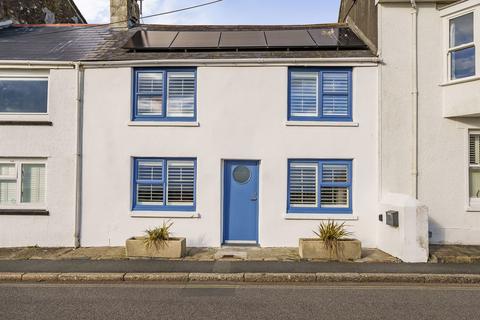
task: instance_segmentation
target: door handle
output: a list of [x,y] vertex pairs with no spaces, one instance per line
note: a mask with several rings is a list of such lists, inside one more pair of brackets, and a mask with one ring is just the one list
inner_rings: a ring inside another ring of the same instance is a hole
[[251,198],[250,200],[253,201],[257,201],[258,200],[257,193],[254,193]]

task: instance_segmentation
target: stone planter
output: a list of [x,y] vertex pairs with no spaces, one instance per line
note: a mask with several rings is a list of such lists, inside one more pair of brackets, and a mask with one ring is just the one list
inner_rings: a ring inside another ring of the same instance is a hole
[[299,239],[299,254],[301,258],[308,259],[342,260],[356,260],[361,258],[361,241],[352,239],[340,240],[338,244],[338,251],[330,250],[325,247],[325,242],[317,239]]
[[166,242],[164,246],[159,245],[155,246],[147,247],[144,242],[145,237],[134,237],[127,240],[126,243],[126,252],[128,257],[143,257],[166,258],[180,258],[185,256],[186,248],[186,238],[172,238]]

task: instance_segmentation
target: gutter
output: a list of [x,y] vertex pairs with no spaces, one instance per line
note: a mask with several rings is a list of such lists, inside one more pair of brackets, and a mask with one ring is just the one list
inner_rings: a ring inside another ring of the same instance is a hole
[[51,61],[45,61],[23,60],[0,60],[0,69],[2,68],[31,69],[46,69],[44,68],[53,69],[71,69],[75,68],[75,62]]
[[83,132],[83,98],[84,80],[84,76],[81,62],[75,63],[76,77],[76,97],[77,119],[77,143],[76,148],[75,169],[76,173],[75,186],[75,213],[74,236],[74,245],[76,249],[81,246],[81,234],[82,200],[82,177],[83,175],[82,168]]
[[412,89],[411,93],[412,99],[412,196],[416,199],[418,199],[418,94],[419,96],[418,87],[418,10],[416,0],[411,0],[411,5],[412,9],[411,13],[412,19],[412,40],[411,49],[412,63],[411,67],[412,71]]
[[179,65],[198,66],[241,66],[262,65],[266,66],[297,65],[312,65],[316,64],[345,65],[360,65],[369,64],[376,65],[382,61],[377,57],[353,57],[351,58],[274,58],[218,59],[164,59],[142,60],[103,61],[85,61],[82,63],[85,68],[92,67],[98,68],[105,67],[139,66],[170,65],[181,66]]

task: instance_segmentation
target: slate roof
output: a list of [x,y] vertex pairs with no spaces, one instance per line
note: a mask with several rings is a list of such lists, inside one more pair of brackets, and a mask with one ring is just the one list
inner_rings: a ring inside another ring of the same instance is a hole
[[347,28],[345,24],[331,24],[325,25],[269,26],[217,26],[153,25],[144,25],[124,31],[110,28],[104,25],[95,26],[91,25],[45,26],[14,26],[4,29],[0,29],[0,60],[33,60],[56,61],[108,61],[131,60],[180,59],[230,59],[253,58],[330,58],[353,57],[371,57],[375,56],[366,46],[354,49],[350,48],[345,49],[339,48],[331,49],[299,50],[251,50],[247,51],[201,50],[170,51],[137,51],[124,47],[129,39],[138,31],[204,31],[289,30],[316,28]]

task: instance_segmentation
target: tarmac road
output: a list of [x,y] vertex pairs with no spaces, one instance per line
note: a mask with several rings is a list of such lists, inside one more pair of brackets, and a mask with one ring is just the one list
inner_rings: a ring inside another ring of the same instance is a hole
[[143,319],[275,319],[350,319],[480,319],[480,286],[412,285],[363,284],[359,285],[256,285],[188,284],[177,285],[169,284],[142,283],[58,284],[0,283],[0,320],[30,319],[40,320],[47,319],[115,319],[124,320]]

